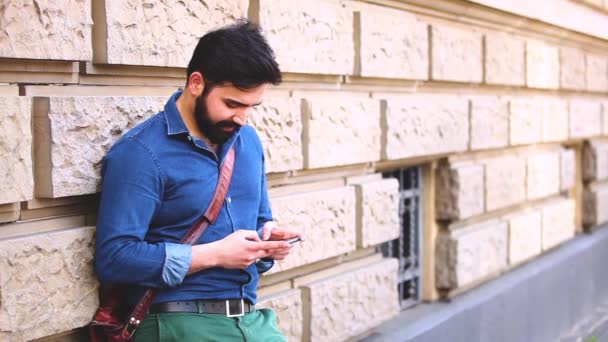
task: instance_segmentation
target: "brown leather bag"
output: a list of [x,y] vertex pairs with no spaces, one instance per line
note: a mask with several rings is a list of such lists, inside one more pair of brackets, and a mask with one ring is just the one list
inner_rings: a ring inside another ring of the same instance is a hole
[[[91,341],[96,342],[119,341],[131,341],[136,330],[143,321],[144,317],[158,290],[154,288],[147,289],[145,293],[128,316],[124,304],[124,292],[120,286],[102,289],[100,297],[100,305],[89,325],[90,337]],[[223,204],[231,180],[235,157],[235,152],[233,146],[229,151],[221,166],[219,177],[211,203],[205,212],[197,221],[181,241],[184,244],[192,244],[196,243],[207,227],[215,221]]]

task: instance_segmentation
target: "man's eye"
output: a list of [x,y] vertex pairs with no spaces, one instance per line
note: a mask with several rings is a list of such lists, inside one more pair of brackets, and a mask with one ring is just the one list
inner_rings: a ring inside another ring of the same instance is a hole
[[237,108],[238,106],[237,104],[233,103],[227,103],[227,107],[232,108]]

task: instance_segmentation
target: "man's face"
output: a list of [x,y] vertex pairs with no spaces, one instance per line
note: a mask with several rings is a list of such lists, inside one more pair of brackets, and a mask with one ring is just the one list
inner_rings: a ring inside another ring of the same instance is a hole
[[210,140],[212,144],[222,144],[228,140],[241,126],[245,125],[252,109],[261,103],[263,95],[267,85],[261,85],[251,89],[241,90],[229,84],[227,85],[220,85],[205,89],[202,95],[196,99],[195,110],[195,117],[200,130],[206,138]]

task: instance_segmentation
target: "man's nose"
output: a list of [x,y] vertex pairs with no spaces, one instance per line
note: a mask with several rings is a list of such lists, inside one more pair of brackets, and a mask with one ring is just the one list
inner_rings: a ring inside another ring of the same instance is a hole
[[237,111],[233,117],[233,121],[237,124],[241,126],[247,125],[247,121],[249,116],[250,108],[244,108]]

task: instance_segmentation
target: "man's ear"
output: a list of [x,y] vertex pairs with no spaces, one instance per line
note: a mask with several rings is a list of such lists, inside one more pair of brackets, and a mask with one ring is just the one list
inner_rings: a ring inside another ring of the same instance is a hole
[[198,72],[194,72],[188,77],[188,82],[185,89],[183,90],[189,92],[193,97],[197,97],[201,95],[203,91],[205,86],[204,79],[201,73],[197,71]]

